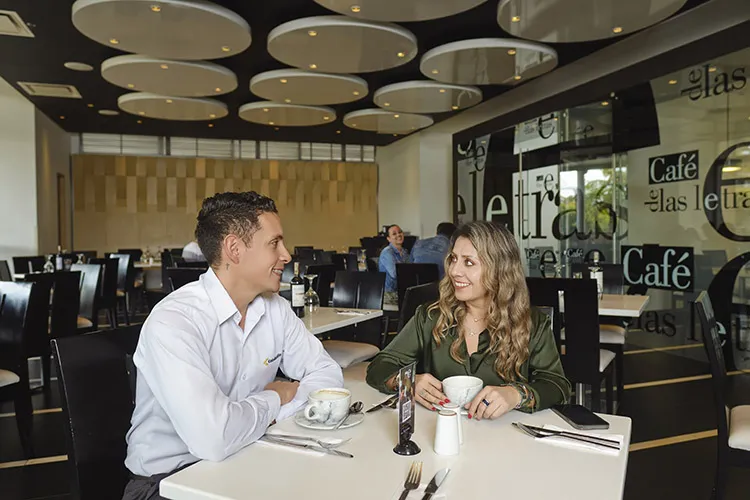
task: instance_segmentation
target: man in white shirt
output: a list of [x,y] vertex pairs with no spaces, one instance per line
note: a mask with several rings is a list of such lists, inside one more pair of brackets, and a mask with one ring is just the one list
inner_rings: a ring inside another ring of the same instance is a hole
[[[198,460],[220,461],[259,439],[272,422],[289,417],[305,403],[309,392],[320,388],[344,386],[342,371],[292,311],[289,304],[277,294],[284,265],[292,259],[284,245],[282,226],[273,200],[254,192],[238,193],[226,192],[206,199],[198,216],[196,237],[211,267],[200,279],[173,292],[157,305],[144,323],[134,360],[137,370],[136,405],[127,439],[128,451],[125,464],[133,475],[124,493],[124,500],[159,500],[158,490],[161,479]],[[279,367],[286,376],[300,382],[274,381]]]
[[202,252],[199,244],[195,241],[190,241],[183,249],[182,254],[182,258],[187,262],[205,262],[206,259]]

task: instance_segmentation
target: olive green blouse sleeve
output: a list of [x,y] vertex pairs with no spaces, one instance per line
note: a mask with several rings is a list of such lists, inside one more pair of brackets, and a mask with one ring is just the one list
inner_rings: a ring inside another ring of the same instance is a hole
[[530,412],[546,409],[554,405],[568,401],[571,394],[571,384],[565,376],[562,364],[552,331],[550,321],[548,316],[533,308],[532,314],[533,325],[529,345],[530,354],[528,372],[529,376],[528,381],[524,383],[534,394],[535,403],[533,408],[523,408],[520,410]]
[[[424,342],[425,324],[429,323],[426,306],[419,306],[411,320],[406,324],[402,330],[370,363],[367,369],[366,380],[370,386],[384,393],[393,393],[394,391],[386,387],[386,382],[403,367],[413,362],[422,360],[424,356]],[[421,368],[429,370],[429,366]]]

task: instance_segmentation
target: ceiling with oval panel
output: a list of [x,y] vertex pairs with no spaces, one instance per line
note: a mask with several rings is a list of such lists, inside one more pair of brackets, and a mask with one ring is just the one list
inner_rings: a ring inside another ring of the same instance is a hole
[[497,12],[497,19],[501,28],[512,35],[521,38],[548,43],[560,43],[583,42],[617,37],[637,31],[660,22],[676,13],[686,4],[688,0],[500,0]]
[[[334,0],[288,0],[259,4],[258,0],[56,0],[52,1],[4,0],[3,8],[16,12],[34,34],[34,39],[0,35],[0,51],[3,55],[0,75],[66,131],[122,134],[384,145],[396,140],[391,133],[380,133],[343,126],[341,117],[353,112],[383,106],[401,95],[409,109],[429,110],[431,117],[417,123],[437,122],[455,115],[474,101],[474,92],[455,93],[448,89],[427,105],[402,87],[391,87],[396,93],[385,102],[377,91],[399,84],[426,80],[445,85],[477,86],[484,102],[548,69],[552,63],[547,52],[522,53],[510,64],[488,48],[475,48],[457,56],[438,52],[461,77],[461,81],[420,71],[427,54],[452,42],[515,37],[498,26],[498,1],[458,0],[358,0],[359,11],[340,16]],[[327,105],[340,117],[316,126],[279,127],[242,120],[239,111],[243,105],[269,100],[284,104]],[[564,66],[627,36],[631,27],[624,25],[621,35],[591,42],[553,44],[558,66]],[[114,115],[100,115],[119,109],[120,98],[138,90],[151,90],[156,96],[171,96],[173,103],[140,100],[168,119],[160,119],[124,112]],[[82,99],[59,99],[26,94],[19,81],[70,85],[80,93]],[[160,77],[154,66],[126,65],[109,67],[105,62],[126,55],[168,60]],[[309,71],[317,77],[289,76],[286,91],[266,78],[273,71]],[[181,99],[199,96],[209,101],[184,111]],[[73,62],[77,68],[103,68],[104,79],[97,71],[73,71],[64,65]],[[677,15],[706,2],[702,0],[687,0]],[[500,69],[482,72],[480,64],[484,56]],[[516,69],[521,69],[521,81],[504,81]],[[603,23],[604,16],[581,15],[593,23]],[[192,61],[196,66],[175,66],[176,61]],[[405,21],[426,16],[434,18],[418,22]],[[457,95],[459,104],[444,111]],[[175,116],[195,116],[195,121],[179,119]],[[400,24],[366,20],[399,20]],[[128,81],[142,75],[144,83]],[[429,14],[422,11],[423,5],[431,5]],[[188,76],[178,78],[178,68]]]
[[118,105],[120,109],[128,113],[144,118],[163,120],[190,121],[206,121],[225,117],[228,113],[227,106],[219,100],[200,98],[191,98],[161,95],[143,92],[136,92],[122,95],[118,100]]
[[333,122],[336,118],[336,112],[332,108],[317,106],[307,106],[266,101],[268,102],[259,102],[249,103],[240,107],[239,116],[244,120],[264,125],[282,127],[298,127],[322,125]]
[[234,91],[237,87],[237,76],[226,67],[208,62],[184,61],[161,59],[139,55],[125,55],[108,59],[102,63],[101,70],[102,77],[109,82],[125,89],[183,97],[204,97],[224,94]]
[[344,116],[343,121],[347,127],[374,132],[381,134],[408,134],[431,125],[435,122],[430,116],[407,113],[395,113],[381,109],[374,108],[351,112]]
[[250,81],[250,89],[255,95],[272,101],[310,105],[329,105],[353,102],[362,99],[368,95],[368,84],[364,79],[351,75],[317,73],[312,71],[293,69],[281,69],[262,73],[254,76]]
[[376,21],[401,22],[409,22],[430,20],[452,16],[471,9],[487,1],[488,0],[314,0],[319,4],[335,12],[360,19]]
[[373,96],[373,100],[376,105],[386,110],[416,113],[436,113],[456,111],[476,105],[482,100],[482,91],[475,87],[447,84],[426,80],[397,83],[380,88]]

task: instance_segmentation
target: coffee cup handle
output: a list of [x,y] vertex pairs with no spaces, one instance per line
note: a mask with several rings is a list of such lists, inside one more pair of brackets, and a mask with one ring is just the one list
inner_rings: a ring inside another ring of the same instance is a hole
[[312,421],[316,421],[320,420],[321,414],[318,410],[317,406],[313,404],[308,404],[304,410],[304,414],[306,419]]

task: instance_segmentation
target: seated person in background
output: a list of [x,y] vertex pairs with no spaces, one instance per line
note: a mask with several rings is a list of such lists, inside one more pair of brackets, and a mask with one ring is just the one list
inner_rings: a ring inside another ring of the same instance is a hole
[[387,238],[389,245],[381,251],[378,264],[379,271],[386,273],[385,288],[386,302],[392,303],[396,303],[397,286],[396,267],[396,263],[409,263],[411,262],[408,250],[403,247],[404,239],[404,233],[398,225],[390,225],[387,231]]
[[444,266],[445,258],[450,248],[450,240],[453,234],[456,230],[456,226],[448,222],[442,222],[437,227],[436,236],[431,238],[417,240],[411,252],[411,258],[413,263],[430,263],[437,264],[439,273],[439,278],[442,279],[445,274]]
[[440,300],[429,306],[420,306],[415,315],[391,343],[373,359],[367,370],[367,383],[385,393],[397,390],[396,373],[402,367],[416,360],[421,373],[416,376],[415,399],[427,408],[446,403],[447,398],[442,390],[441,379],[456,375],[471,375],[482,379],[485,386],[474,399],[466,405],[470,419],[495,419],[513,409],[529,412],[540,410],[569,400],[572,385],[565,377],[548,317],[531,306],[518,247],[513,236],[507,229],[485,221],[474,221],[460,227],[452,237],[450,251],[446,260],[446,277],[440,282]]
[[[159,482],[171,473],[200,460],[220,461],[259,439],[271,423],[291,416],[307,402],[308,392],[322,388],[343,386],[342,370],[292,311],[288,302],[278,295],[283,266],[292,259],[284,245],[282,226],[273,200],[253,192],[225,192],[206,199],[198,216],[196,235],[211,267],[200,279],[173,292],[155,307],[143,325],[133,362],[137,369],[136,404],[127,438],[128,450],[125,464],[132,474],[124,495],[124,500],[158,500]],[[278,369],[297,382],[275,381]]]
[[192,241],[184,247],[182,254],[182,258],[187,262],[205,262],[206,258],[202,252],[198,242]]

